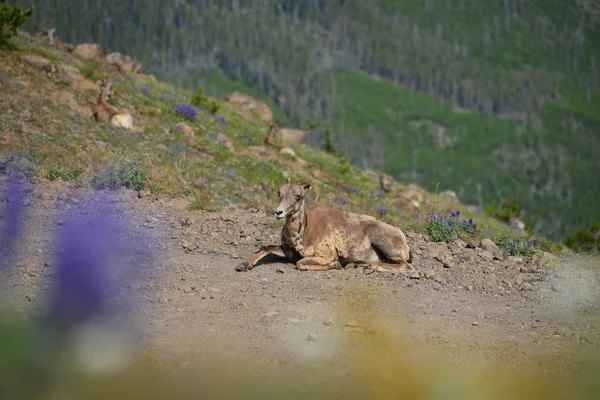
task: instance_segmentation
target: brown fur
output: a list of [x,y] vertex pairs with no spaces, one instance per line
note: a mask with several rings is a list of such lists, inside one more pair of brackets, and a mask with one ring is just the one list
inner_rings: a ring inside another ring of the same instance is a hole
[[97,104],[93,105],[92,108],[93,118],[98,122],[109,122],[114,125],[124,128],[132,128],[132,118],[127,112],[119,110],[105,101],[113,94],[111,93],[112,86],[106,77],[100,84],[99,95]]
[[285,224],[281,233],[281,244],[277,246],[269,246],[261,250],[236,268],[240,271],[250,270],[263,258],[270,254],[285,258],[294,263],[299,270],[317,270],[340,269],[351,264],[361,264],[372,270],[395,272],[413,270],[410,264],[412,255],[403,232],[395,226],[376,219],[370,216],[352,213],[325,206],[319,206],[306,211],[304,198],[310,187],[314,188],[318,198],[318,190],[312,182],[304,179],[292,185],[288,179],[279,189],[280,202],[275,213],[279,219],[285,218]]
[[276,148],[280,152],[290,154],[295,157],[295,153],[291,147],[286,145],[276,144],[275,139],[280,130],[279,126],[276,122],[272,122],[269,126],[269,129],[265,138],[264,143],[265,145],[270,146]]

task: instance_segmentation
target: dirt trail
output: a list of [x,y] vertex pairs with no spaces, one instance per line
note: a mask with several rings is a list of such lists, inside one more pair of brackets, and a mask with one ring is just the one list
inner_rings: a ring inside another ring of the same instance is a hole
[[[235,267],[262,244],[277,243],[279,231],[271,227],[274,218],[261,210],[250,210],[232,207],[218,212],[189,211],[187,199],[169,199],[146,195],[140,199],[135,191],[118,191],[119,206],[130,223],[153,237],[155,257],[139,282],[123,284],[121,290],[133,297],[133,314],[142,334],[140,343],[158,359],[184,365],[216,355],[232,362],[241,354],[263,362],[265,368],[290,366],[299,360],[310,363],[332,363],[340,357],[359,357],[358,352],[346,351],[373,341],[401,341],[409,352],[443,355],[452,362],[471,365],[496,360],[516,369],[531,367],[576,372],[585,366],[580,361],[597,358],[600,351],[600,292],[598,268],[587,268],[583,259],[573,258],[555,272],[531,269],[517,260],[484,260],[482,249],[431,243],[420,234],[408,232],[409,245],[417,249],[413,265],[422,273],[421,277],[376,273],[364,275],[357,269],[322,272],[299,272],[290,263],[263,264],[248,272],[236,272]],[[59,226],[56,221],[66,209],[75,209],[87,192],[68,183],[37,183],[27,182],[25,235],[21,240],[14,283],[2,288],[19,310],[29,313],[38,310],[49,282],[53,237]],[[445,266],[439,261],[441,252],[450,255],[452,262]]]

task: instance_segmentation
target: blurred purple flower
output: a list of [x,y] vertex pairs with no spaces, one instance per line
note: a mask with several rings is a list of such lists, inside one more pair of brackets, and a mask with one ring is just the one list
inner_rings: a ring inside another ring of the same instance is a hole
[[117,293],[117,285],[111,279],[116,279],[120,282],[128,282],[140,272],[137,265],[124,259],[125,253],[133,252],[133,258],[139,262],[145,261],[150,254],[145,240],[124,240],[127,234],[131,236],[131,227],[126,227],[124,223],[115,217],[115,203],[103,196],[94,202],[85,202],[76,214],[73,210],[66,218],[57,245],[57,256],[54,282],[46,315],[46,321],[51,326],[60,330],[66,330],[91,318],[109,316],[115,309],[110,306]]
[[25,190],[14,173],[8,179],[8,183],[5,197],[6,203],[5,212],[3,217],[4,221],[0,235],[0,255],[2,258],[2,264],[9,264],[10,255],[12,254],[14,245],[22,232],[24,211]]

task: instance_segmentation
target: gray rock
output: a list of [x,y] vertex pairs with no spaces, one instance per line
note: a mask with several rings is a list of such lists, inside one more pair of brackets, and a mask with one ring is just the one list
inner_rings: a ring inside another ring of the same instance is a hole
[[310,333],[307,336],[306,340],[309,341],[314,342],[318,341],[317,340],[316,336]]
[[508,259],[509,255],[507,248],[501,247],[499,248],[498,248],[493,252],[494,258],[494,259],[502,261]]
[[487,261],[490,261],[494,259],[494,255],[490,251],[484,250],[484,251],[480,253],[480,257],[483,259]]
[[468,243],[467,241],[466,247],[472,249],[473,249],[477,248],[477,244],[475,242],[471,241],[469,241]]
[[454,266],[454,262],[451,260],[445,260],[443,263],[443,267],[446,268],[453,268]]
[[27,64],[34,67],[38,68],[45,72],[50,73],[56,71],[52,63],[46,59],[40,56],[36,55],[22,55],[22,61]]

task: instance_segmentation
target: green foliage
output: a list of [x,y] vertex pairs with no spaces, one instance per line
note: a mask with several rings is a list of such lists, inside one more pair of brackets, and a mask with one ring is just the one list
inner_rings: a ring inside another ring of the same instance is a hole
[[82,174],[83,170],[82,168],[64,168],[57,162],[49,168],[44,175],[44,179],[45,178],[51,181],[55,181],[59,180],[64,181],[71,181],[76,179]]
[[323,139],[323,143],[324,151],[330,154],[337,154],[333,141],[333,135],[331,129],[327,127],[324,132]]
[[426,232],[434,242],[451,242],[459,238],[467,239],[475,236],[477,229],[477,224],[471,219],[468,220],[460,218],[460,211],[455,211],[448,216],[444,216],[439,213],[430,217],[425,224],[425,228]]
[[426,232],[430,237],[432,241],[437,242],[445,242],[449,243],[456,239],[456,235],[454,230],[446,224],[437,220],[431,219],[426,222]]
[[91,182],[92,186],[97,189],[109,189],[113,190],[124,186],[124,187],[138,191],[142,190],[147,187],[149,176],[149,174],[142,170],[138,164],[124,159],[121,165],[113,165],[103,172],[98,172],[92,177]]
[[489,203],[485,210],[486,215],[495,217],[503,221],[508,223],[513,217],[518,218],[522,212],[522,208],[513,197],[509,200],[503,200],[498,209],[493,201]]
[[571,249],[577,252],[600,252],[600,223],[592,223],[587,230],[579,228],[573,233],[569,233],[563,243]]
[[[522,212],[523,207],[517,203],[516,199],[511,198],[508,200],[502,200],[499,207],[496,207],[494,201],[490,202],[484,211],[487,216],[493,216],[506,223],[510,223],[512,218],[519,218]],[[527,216],[523,222],[525,226],[525,231],[530,234],[533,234],[533,224],[531,217]]]
[[0,0],[0,44],[5,43],[11,38],[17,35],[17,29],[24,24],[34,11],[34,6],[32,6],[28,9],[24,11],[16,5],[11,8],[5,5],[6,1],[4,0]]
[[215,115],[220,109],[220,105],[215,101],[211,100],[203,94],[203,89],[199,88],[196,92],[191,99],[191,104],[197,107],[204,107],[211,115]]
[[81,66],[80,69],[81,74],[87,79],[94,80],[96,80],[100,78],[99,72],[101,65],[100,63],[96,61],[91,61],[93,62],[86,63]]
[[549,252],[553,251],[553,243],[544,239],[532,237],[528,235],[516,235],[502,234],[494,237],[493,241],[497,246],[504,247],[511,256],[519,256],[530,257],[538,251],[542,251]]

